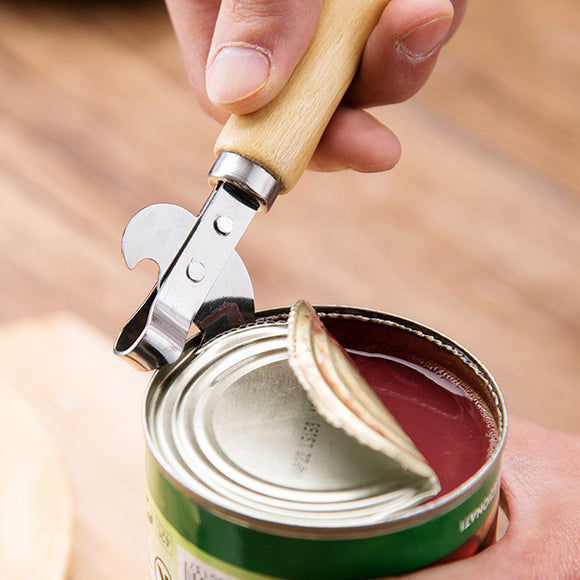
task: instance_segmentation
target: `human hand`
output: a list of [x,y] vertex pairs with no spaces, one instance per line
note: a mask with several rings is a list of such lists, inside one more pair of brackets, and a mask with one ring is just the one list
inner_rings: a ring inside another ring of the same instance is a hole
[[[323,0],[166,0],[181,48],[187,72],[194,94],[205,111],[223,123],[231,113],[244,114],[258,110],[272,100],[282,89],[308,45],[317,25]],[[326,130],[311,163],[312,168],[320,170],[351,168],[361,171],[382,171],[395,165],[400,156],[400,145],[395,135],[364,110],[368,107],[404,101],[417,92],[427,80],[434,66],[441,47],[457,28],[468,0],[391,0],[366,45],[358,74]]]
[[580,436],[545,428],[516,417],[510,417],[510,425],[502,466],[502,500],[510,521],[506,534],[495,544],[476,555],[463,560],[430,568],[402,577],[406,580],[463,580],[489,578],[496,580],[569,579],[580,579],[580,550],[577,545],[580,531]]

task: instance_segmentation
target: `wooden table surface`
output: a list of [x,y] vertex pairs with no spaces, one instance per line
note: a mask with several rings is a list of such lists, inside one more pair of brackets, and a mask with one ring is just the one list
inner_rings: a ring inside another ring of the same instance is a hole
[[[342,303],[389,311],[430,325],[464,344],[490,368],[503,389],[510,411],[553,427],[580,433],[580,106],[580,14],[575,0],[472,1],[462,28],[444,52],[426,89],[406,103],[373,111],[397,132],[403,144],[403,159],[393,171],[379,175],[307,173],[293,192],[279,200],[268,215],[257,217],[238,248],[252,276],[258,307],[285,305],[303,297],[315,303]],[[143,376],[130,380],[116,363],[105,362],[117,332],[154,283],[155,268],[143,265],[130,273],[120,255],[120,239],[125,223],[143,206],[158,202],[178,203],[196,214],[208,193],[206,174],[213,161],[212,146],[220,127],[201,113],[189,91],[176,44],[163,4],[144,0],[87,2],[2,0],[0,4],[0,321],[5,351],[36,348],[20,360],[25,378],[45,341],[52,356],[77,366],[79,404],[72,410],[54,372],[38,398],[31,382],[23,388],[62,446],[80,503],[70,578],[142,578],[140,540],[108,541],[102,517],[125,519],[122,535],[140,537],[142,526],[137,499],[143,494],[138,406]],[[103,440],[92,438],[85,428],[86,449],[72,448],[66,432],[83,422],[102,426]],[[50,338],[61,334],[64,320],[90,339],[80,347],[74,333],[61,343]],[[99,473],[75,479],[80,460],[84,474],[105,462],[107,485],[101,487]],[[100,361],[101,382],[121,387],[96,390],[94,360]],[[91,497],[98,499],[106,510],[87,509]],[[107,432],[107,408],[117,426]],[[46,330],[46,315],[60,314]],[[131,383],[131,403],[121,385]],[[126,452],[123,432],[115,422],[126,422]],[[117,571],[106,569],[107,557],[116,563]],[[10,373],[17,384],[18,367],[12,364]],[[102,441],[113,441],[119,448],[112,451]],[[114,468],[121,464],[116,485]]]

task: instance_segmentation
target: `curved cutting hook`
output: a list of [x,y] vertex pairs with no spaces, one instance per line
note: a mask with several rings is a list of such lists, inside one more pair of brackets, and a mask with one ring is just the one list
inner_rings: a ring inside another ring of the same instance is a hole
[[245,266],[236,252],[231,252],[217,277],[204,296],[200,296],[200,286],[190,268],[190,263],[199,264],[186,256],[195,230],[200,219],[179,206],[168,204],[157,204],[145,208],[136,214],[127,225],[122,242],[123,253],[127,266],[132,269],[142,260],[151,259],[159,265],[159,279],[147,298],[121,331],[115,345],[115,352],[142,370],[151,370],[176,361],[181,354],[193,322],[199,328],[204,341],[230,328],[254,320],[254,302],[251,282]]

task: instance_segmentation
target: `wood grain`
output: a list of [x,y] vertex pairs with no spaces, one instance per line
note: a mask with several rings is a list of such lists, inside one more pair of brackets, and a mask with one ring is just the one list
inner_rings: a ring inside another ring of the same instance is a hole
[[[269,214],[257,218],[239,246],[253,279],[259,307],[289,304],[302,296],[312,302],[353,304],[395,312],[433,326],[465,344],[490,367],[504,389],[511,409],[545,424],[579,430],[580,216],[578,154],[578,51],[572,50],[578,20],[570,0],[559,0],[533,15],[522,0],[505,6],[497,0],[472,5],[459,32],[443,52],[440,63],[424,91],[406,103],[373,111],[403,140],[403,159],[393,171],[378,175],[307,173],[292,193],[280,199]],[[123,227],[134,213],[149,203],[173,201],[197,213],[208,193],[206,174],[213,161],[212,147],[220,127],[200,112],[190,95],[177,46],[164,8],[156,3],[65,3],[4,2],[0,6],[0,201],[0,266],[4,275],[0,322],[66,308],[107,333],[111,341],[155,281],[154,267],[142,266],[131,272],[124,268],[119,249]]]
[[[404,104],[373,111],[398,134],[403,144],[403,159],[393,171],[379,175],[306,173],[291,194],[279,199],[270,213],[255,220],[238,248],[253,278],[258,307],[280,306],[302,297],[314,303],[341,303],[386,310],[435,327],[467,346],[490,368],[505,393],[509,410],[549,426],[580,433],[580,108],[580,14],[575,0],[472,2],[458,34],[445,49],[425,90]],[[213,162],[213,145],[221,128],[202,113],[193,100],[166,12],[159,1],[87,2],[4,0],[0,5],[0,267],[2,278],[0,313],[3,375],[16,383],[54,427],[55,441],[70,452],[67,462],[76,490],[88,490],[98,480],[98,493],[76,496],[78,516],[70,579],[144,578],[144,543],[140,417],[141,381],[146,379],[109,354],[114,337],[155,281],[155,269],[144,265],[131,272],[125,269],[120,252],[120,236],[130,216],[149,203],[172,202],[197,212],[208,194],[206,175]],[[18,320],[68,310],[84,323],[70,323],[64,341],[47,332],[19,330]],[[107,338],[95,338],[89,327],[98,328]],[[68,363],[82,361],[81,373]]]
[[388,0],[327,0],[323,5],[318,27],[310,44],[281,93],[264,107],[253,113],[245,115],[232,115],[219,135],[215,148],[216,155],[224,151],[236,153],[255,162],[275,177],[286,192],[294,187],[307,167],[330,120],[354,77],[367,40],[378,21]]
[[[569,1],[559,0],[540,22],[523,4],[474,3],[458,35],[444,51],[439,66],[425,90],[407,103],[374,111],[402,138],[404,154],[399,166],[385,175],[307,174],[290,196],[279,200],[268,217],[258,217],[239,248],[253,277],[259,306],[286,304],[301,296],[315,302],[339,302],[379,308],[415,318],[452,335],[477,353],[498,377],[514,410],[546,423],[577,430],[579,293],[578,111],[575,99],[578,78],[572,74],[580,52],[568,50],[577,21]],[[205,174],[213,161],[212,146],[220,128],[199,111],[189,93],[173,34],[163,7],[153,3],[95,3],[89,4],[6,2],[0,6],[0,68],[3,80],[0,95],[0,194],[1,198],[0,259],[4,283],[0,319],[5,321],[66,307],[107,332],[111,339],[145,295],[155,276],[153,267],[125,271],[119,251],[120,234],[131,215],[150,202],[170,201],[197,211],[208,193]],[[537,57],[533,72],[529,67],[532,46]]]

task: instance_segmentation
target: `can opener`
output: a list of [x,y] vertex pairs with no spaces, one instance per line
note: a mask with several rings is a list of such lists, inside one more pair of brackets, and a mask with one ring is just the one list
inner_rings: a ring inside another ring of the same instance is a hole
[[144,302],[123,328],[115,344],[115,352],[142,370],[152,370],[174,362],[180,357],[193,324],[200,330],[198,344],[230,328],[254,319],[253,291],[248,273],[235,248],[256,213],[269,211],[278,194],[292,189],[305,170],[327,125],[355,75],[367,39],[389,0],[325,0],[317,30],[305,54],[298,64],[283,91],[265,107],[249,115],[232,115],[219,135],[215,148],[217,159],[209,174],[214,189],[197,217],[177,205],[157,204],[144,208],[130,220],[123,235],[122,248],[127,266],[132,269],[143,259],[155,260],[159,268],[159,279]]

